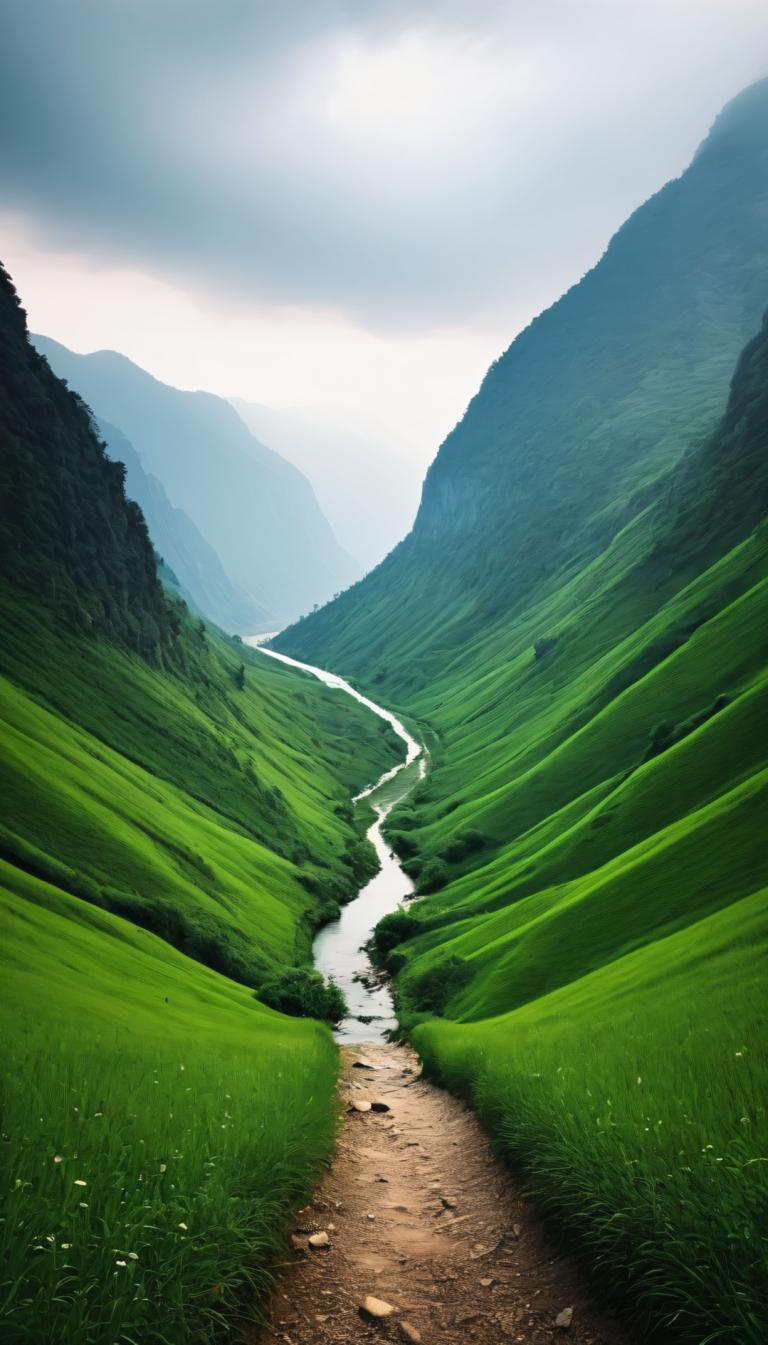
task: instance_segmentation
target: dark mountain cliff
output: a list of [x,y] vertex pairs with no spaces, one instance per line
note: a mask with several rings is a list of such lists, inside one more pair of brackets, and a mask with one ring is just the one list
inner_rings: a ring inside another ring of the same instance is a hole
[[4,578],[40,597],[74,630],[98,633],[153,658],[172,643],[178,619],[165,598],[157,576],[153,550],[140,508],[124,494],[125,467],[107,458],[94,430],[87,407],[56,378],[28,339],[25,315],[8,274],[0,267],[0,434],[3,442],[0,458],[0,554]]

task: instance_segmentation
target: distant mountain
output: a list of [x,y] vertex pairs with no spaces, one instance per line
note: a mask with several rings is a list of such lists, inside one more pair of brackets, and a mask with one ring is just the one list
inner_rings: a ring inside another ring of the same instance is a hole
[[193,609],[209,617],[226,630],[256,632],[267,629],[270,616],[245,594],[238,591],[228,578],[217,555],[185,512],[174,507],[157,477],[145,471],[138,454],[129,440],[107,421],[97,420],[97,428],[107,447],[110,458],[126,466],[126,494],[142,508],[154,547],[177,581],[180,593]]
[[294,467],[253,437],[230,404],[209,393],[181,391],[162,383],[121,355],[108,350],[80,356],[47,337],[33,336],[34,343],[56,373],[81,395],[97,417],[116,427],[133,444],[146,471],[159,480],[173,506],[184,511],[216,553],[231,584],[267,616],[267,625],[280,625],[324,601],[358,577],[359,569],[337,542],[306,478]]
[[414,445],[388,427],[354,418],[350,412],[323,406],[274,408],[232,397],[231,402],[249,428],[302,471],[311,482],[321,506],[343,546],[360,562],[366,571],[374,567],[410,530],[418,507],[422,474],[419,455]]

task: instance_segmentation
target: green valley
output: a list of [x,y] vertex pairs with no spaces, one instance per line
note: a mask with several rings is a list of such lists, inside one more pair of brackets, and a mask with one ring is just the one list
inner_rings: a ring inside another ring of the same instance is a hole
[[354,892],[376,864],[349,799],[399,756],[387,727],[309,679],[301,679],[198,620],[161,588],[142,515],[123,495],[121,467],[105,458],[86,409],[55,377],[27,341],[23,313],[4,272],[0,295],[3,371],[0,410],[4,435],[0,684],[3,1033],[5,1056],[2,1163],[10,1195],[1,1227],[3,1338],[31,1344],[54,1313],[57,1342],[205,1341],[262,1297],[286,1218],[307,1191],[334,1138],[336,1053],[327,1025],[274,1012],[258,1002],[259,987],[310,963],[312,930]]

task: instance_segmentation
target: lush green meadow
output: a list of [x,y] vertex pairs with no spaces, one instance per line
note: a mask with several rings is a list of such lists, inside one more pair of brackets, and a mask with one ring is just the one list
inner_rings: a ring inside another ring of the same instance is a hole
[[414,1039],[429,1072],[471,1099],[513,1163],[525,1171],[528,1187],[561,1235],[588,1256],[606,1290],[625,1302],[628,1290],[636,1306],[632,1318],[640,1340],[654,1325],[660,1335],[699,1342],[720,1341],[759,1345],[765,1339],[764,1305],[768,1287],[765,1211],[768,1206],[768,1119],[765,1086],[768,1057],[764,960],[768,951],[765,890],[507,1014],[463,1026],[433,1019],[414,1030]]
[[328,1030],[311,1021],[285,1018],[261,1007],[249,990],[189,960],[155,936],[3,864],[3,1005],[4,1074],[2,1168],[6,1199],[0,1234],[3,1339],[30,1344],[43,1338],[80,1345],[207,1341],[252,1314],[266,1286],[289,1212],[302,1201],[333,1140],[336,1053]]
[[99,640],[83,640],[54,623],[33,601],[7,590],[1,597],[8,633],[0,658],[1,784],[4,823],[0,839],[0,963],[4,1053],[1,1160],[6,1198],[1,1229],[0,1329],[5,1340],[36,1345],[43,1329],[59,1345],[207,1341],[253,1319],[281,1250],[289,1212],[304,1200],[334,1138],[336,1051],[328,1027],[273,1012],[259,1003],[253,989],[309,959],[311,931],[370,871],[371,857],[349,799],[397,757],[393,740],[347,698],[302,679],[212,630],[187,621],[182,631],[183,665],[170,672]]

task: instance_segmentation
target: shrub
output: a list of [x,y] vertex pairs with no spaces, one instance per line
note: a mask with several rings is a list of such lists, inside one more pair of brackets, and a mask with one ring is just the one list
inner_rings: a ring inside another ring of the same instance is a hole
[[335,1025],[346,1015],[347,1008],[343,993],[332,980],[325,982],[320,972],[307,968],[292,968],[275,973],[264,981],[255,994],[258,999],[269,1007],[292,1016],[316,1018]]
[[395,946],[409,939],[419,932],[422,927],[420,921],[404,910],[398,909],[382,918],[375,928],[373,934],[373,944],[374,950],[379,960],[383,961]]
[[454,839],[444,851],[445,859],[451,862],[459,861],[480,848],[485,844],[487,837],[477,829],[467,828],[457,833]]
[[415,1009],[437,1015],[441,1014],[450,1000],[470,979],[471,971],[468,963],[463,959],[455,955],[451,956],[426,970],[408,982],[407,988],[408,998]]
[[420,893],[428,893],[433,892],[446,885],[449,878],[449,871],[445,862],[439,858],[432,858],[425,866],[419,877],[418,888]]

